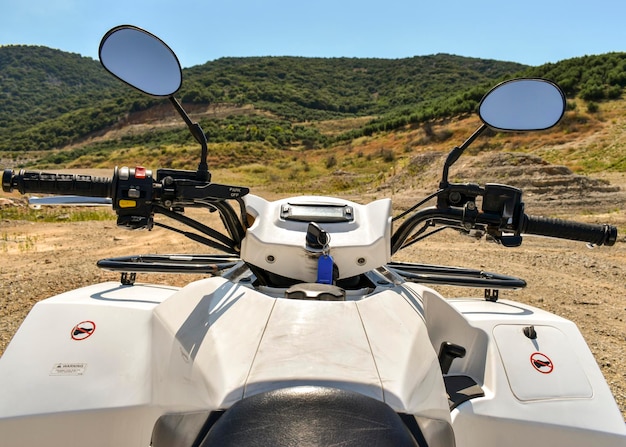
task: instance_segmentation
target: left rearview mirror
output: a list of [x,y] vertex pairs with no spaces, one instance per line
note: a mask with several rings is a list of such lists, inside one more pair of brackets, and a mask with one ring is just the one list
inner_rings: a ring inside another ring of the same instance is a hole
[[123,25],[112,29],[104,36],[100,44],[99,53],[100,61],[106,70],[127,84],[149,95],[160,97],[169,97],[180,89],[182,82],[182,72],[180,64],[175,54],[162,40],[148,32],[139,28],[127,25]]

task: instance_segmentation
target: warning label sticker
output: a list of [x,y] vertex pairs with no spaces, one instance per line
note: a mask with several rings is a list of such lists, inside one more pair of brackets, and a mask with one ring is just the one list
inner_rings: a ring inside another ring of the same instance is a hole
[[546,374],[550,374],[554,369],[554,365],[548,356],[540,352],[536,352],[531,355],[530,360],[531,364],[535,369],[541,373]]
[[55,363],[50,372],[50,376],[78,376],[83,375],[87,367],[87,363]]
[[84,321],[79,323],[73,327],[70,335],[72,339],[77,341],[84,340],[91,336],[94,332],[96,328],[95,322],[91,321]]

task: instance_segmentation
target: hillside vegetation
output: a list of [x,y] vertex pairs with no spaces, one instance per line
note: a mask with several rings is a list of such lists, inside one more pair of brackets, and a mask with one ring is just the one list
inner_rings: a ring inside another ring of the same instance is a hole
[[[507,77],[523,68],[521,64],[457,57],[448,54],[397,60],[373,59],[333,59],[286,57],[240,58],[226,58],[184,70],[184,88],[176,95],[187,106],[225,105],[231,108],[250,104],[256,112],[222,117],[219,124],[213,122],[203,123],[214,141],[268,141],[272,146],[284,148],[304,143],[319,145],[326,143],[326,138],[310,127],[304,128],[297,123],[364,116],[379,116],[401,108],[410,108],[435,102],[452,91],[462,91],[481,83],[489,83]],[[163,102],[137,93],[115,80],[101,68],[97,61],[41,47],[13,46],[0,48],[0,100],[8,106],[0,109],[0,150],[17,152],[56,149],[78,142],[125,119],[131,114],[147,110]],[[118,147],[151,142],[160,139],[166,142],[187,143],[187,135],[171,133],[109,144]]]
[[[467,58],[443,54],[394,60],[376,59],[273,57],[224,58],[184,70],[184,85],[177,95],[195,120],[199,121],[210,139],[210,169],[227,169],[226,177],[251,184],[275,184],[279,188],[292,188],[307,183],[313,188],[352,189],[383,182],[385,177],[408,167],[414,154],[446,151],[469,136],[479,122],[472,116],[481,97],[497,82],[519,76],[548,78],[560,84],[568,96],[568,111],[561,125],[537,139],[537,135],[505,134],[476,142],[473,151],[498,150],[534,151],[549,160],[563,162],[582,172],[626,169],[626,155],[619,135],[607,136],[605,141],[594,141],[589,149],[571,143],[619,121],[622,112],[621,96],[626,83],[626,53],[611,53],[597,56],[585,56],[533,68],[508,62]],[[0,48],[0,101],[7,106],[0,108],[0,158],[5,166],[49,169],[107,167],[138,164],[194,169],[198,161],[198,146],[167,101],[142,95],[114,80],[95,60],[42,47],[11,46]],[[340,173],[320,183],[316,184],[326,173]],[[609,155],[603,149],[603,145],[613,145]],[[558,148],[567,144],[565,153]]]
[[[0,136],[2,150],[20,151],[38,149],[40,142],[42,150],[60,146],[68,142],[61,137],[68,131],[53,123],[58,120],[59,124],[72,116],[76,118],[71,133],[75,135],[90,132],[93,125],[80,123],[89,121],[91,116],[106,102],[115,96],[119,96],[119,82],[109,76],[105,76],[99,62],[74,54],[39,46],[16,45],[0,47]],[[43,123],[48,123],[43,129],[50,128],[52,131],[31,140],[31,145],[14,146],[12,142],[28,136],[28,132]],[[85,110],[82,114],[76,111]]]

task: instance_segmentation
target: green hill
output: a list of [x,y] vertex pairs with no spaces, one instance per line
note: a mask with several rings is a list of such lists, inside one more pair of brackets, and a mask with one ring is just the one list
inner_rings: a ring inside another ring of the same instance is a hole
[[521,70],[524,66],[514,63],[468,58],[444,54],[400,59],[313,58],[277,57],[225,58],[189,69],[182,96],[184,102],[210,102],[249,103],[288,119],[297,121],[327,119],[334,117],[350,115],[375,115],[387,113],[399,107],[416,105],[483,82],[501,78]]
[[55,120],[64,115],[81,108],[91,107],[113,97],[114,92],[119,92],[119,85],[112,77],[106,76],[98,61],[75,54],[40,46],[19,46],[0,46],[0,138],[3,150],[25,150],[25,146],[18,149],[11,147],[11,139],[17,134],[44,122]]
[[[484,93],[499,81],[517,76],[544,77],[561,84],[570,100],[577,97],[590,110],[598,109],[598,103],[619,98],[626,84],[626,52],[582,57],[536,67],[507,62],[469,58],[445,54],[399,59],[268,57],[224,58],[184,70],[184,84],[177,97],[202,125],[210,140],[213,167],[234,167],[256,162],[263,157],[286,158],[275,151],[327,149],[348,145],[360,138],[421,125],[435,119],[465,116],[473,112]],[[141,95],[108,75],[96,60],[43,47],[9,46],[0,49],[0,157],[17,160],[14,165],[65,167],[69,165],[86,167],[138,162],[158,154],[160,162],[193,168],[197,161],[196,144],[181,121],[166,114],[173,114],[166,101]],[[439,140],[449,133],[435,135]],[[124,161],[130,153],[134,160]]]
[[[333,59],[286,57],[224,58],[185,70],[183,88],[177,96],[186,104],[228,104],[235,106],[250,104],[268,114],[226,123],[225,128],[253,126],[262,129],[254,138],[263,139],[270,136],[264,131],[274,127],[291,128],[295,123],[370,115],[375,116],[437,100],[455,91],[461,91],[478,84],[509,76],[525,67],[514,63],[440,55],[393,60],[381,59]],[[131,113],[148,109],[161,102],[141,95],[122,85],[104,72],[97,61],[43,47],[11,46],[0,48],[0,84],[2,88],[0,99],[4,105],[0,110],[0,151],[24,151],[60,148],[78,141],[92,133],[105,129]],[[219,140],[241,140],[242,136],[209,123],[208,130]],[[274,138],[280,147],[294,144],[293,138]],[[164,139],[184,143],[186,136],[170,136]],[[299,135],[296,140],[311,139],[311,135]],[[321,142],[320,135],[312,135],[314,141]]]

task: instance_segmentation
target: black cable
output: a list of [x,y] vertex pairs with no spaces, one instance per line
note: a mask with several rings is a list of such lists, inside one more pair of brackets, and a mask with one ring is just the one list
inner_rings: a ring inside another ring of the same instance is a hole
[[392,218],[392,221],[396,221],[396,220],[400,219],[424,204],[438,195],[444,190],[441,189],[431,194],[422,200],[400,214],[399,215]]
[[454,227],[447,226],[441,227],[421,236],[422,237],[417,237],[425,231],[428,227],[432,225],[430,222],[425,224],[422,228],[413,234],[411,238],[407,238],[408,242],[405,242],[399,249],[403,249],[408,247],[428,237],[446,229],[452,228]]
[[177,213],[165,208],[158,206],[153,207],[155,213],[163,214],[192,228],[201,232],[226,245],[231,249],[235,249],[236,244],[232,239],[225,235],[180,213]]
[[159,222],[154,222],[154,225],[183,235],[188,238],[200,243],[230,254],[237,254],[237,251],[231,247],[226,246],[200,235],[176,228]]

